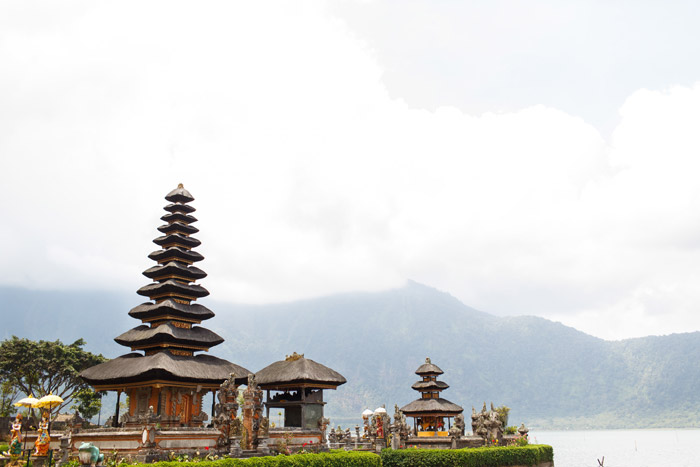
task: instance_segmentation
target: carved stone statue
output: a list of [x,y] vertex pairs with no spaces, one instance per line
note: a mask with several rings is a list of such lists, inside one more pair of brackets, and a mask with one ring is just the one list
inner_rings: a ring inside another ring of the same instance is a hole
[[94,467],[98,464],[102,464],[104,460],[104,454],[101,454],[99,448],[90,443],[83,442],[79,447],[78,450],[79,451],[78,456],[81,465],[89,465]]
[[263,392],[256,383],[254,374],[249,374],[247,386],[243,393],[243,423],[244,431],[247,437],[246,444],[251,449],[257,448],[258,432],[262,415]]
[[454,424],[450,429],[449,432],[449,436],[459,438],[465,434],[465,426],[464,417],[462,414],[459,414],[455,417]]
[[326,437],[327,426],[331,423],[329,419],[325,417],[321,417],[318,421],[317,423],[318,427],[322,434],[322,443],[324,443],[324,445],[327,440]]
[[269,421],[267,417],[262,417],[261,420],[259,430],[259,436],[262,437],[268,437],[269,435]]
[[474,435],[481,437],[486,445],[492,444],[495,442],[501,443],[503,438],[503,426],[498,413],[491,402],[491,410],[487,411],[485,401],[481,412],[477,414],[473,408],[472,413],[472,426]]
[[397,423],[401,418],[403,414],[402,413],[399,408],[397,404],[395,404],[394,421],[394,423]]
[[213,418],[213,426],[222,432],[218,443],[221,447],[230,445],[230,438],[240,436],[240,420],[237,419],[239,406],[237,402],[238,390],[238,386],[235,382],[236,375],[232,372],[228,379],[221,384],[217,395],[218,401],[215,407],[215,415]]
[[400,445],[404,445],[410,435],[410,428],[408,424],[405,416],[396,403],[395,405],[394,422],[392,426],[393,428],[393,433],[398,436],[400,441]]
[[496,441],[502,441],[502,424],[498,416],[498,413],[494,411],[490,411],[487,419],[485,423],[487,430],[488,443],[490,444]]
[[376,417],[372,417],[370,426],[369,427],[369,434],[370,438],[374,441],[377,437],[377,428],[378,430],[377,423],[377,419]]
[[18,413],[15,418],[14,422],[12,423],[10,428],[11,434],[11,438],[9,444],[9,451],[4,454],[12,456],[19,456],[22,452],[22,423],[23,417],[21,413]]
[[485,444],[489,444],[489,428],[487,427],[487,423],[489,416],[486,407],[486,403],[484,402],[481,412],[477,413],[476,414],[473,408],[472,420],[473,434],[482,438],[484,443]]
[[242,429],[243,427],[242,423],[240,419],[236,418],[231,422],[230,429],[230,436],[233,437],[240,437],[242,433]]
[[43,410],[42,413],[42,419],[37,430],[38,436],[35,442],[35,447],[34,456],[47,456],[50,443],[50,438],[48,430],[49,426],[49,415],[48,411]]

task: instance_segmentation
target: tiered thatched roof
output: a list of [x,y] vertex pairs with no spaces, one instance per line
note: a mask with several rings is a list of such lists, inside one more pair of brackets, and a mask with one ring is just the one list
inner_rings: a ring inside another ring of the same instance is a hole
[[436,399],[419,399],[412,402],[401,408],[401,411],[408,416],[416,416],[432,414],[452,415],[456,415],[463,412],[463,408],[443,398],[438,398]]
[[210,355],[182,356],[174,355],[168,352],[160,352],[145,356],[138,353],[130,353],[83,371],[81,377],[98,390],[105,389],[119,389],[131,386],[141,386],[147,383],[190,383],[210,387],[217,387],[233,373],[237,375],[248,375],[250,371],[238,365]]
[[443,398],[439,397],[439,393],[449,387],[446,383],[435,379],[444,372],[427,357],[425,363],[418,368],[415,373],[421,376],[422,380],[417,382],[412,385],[413,389],[421,393],[421,398],[414,401],[401,408],[401,410],[406,416],[417,417],[429,415],[434,416],[454,416],[463,412],[463,408]]
[[263,389],[284,389],[294,387],[306,387],[334,389],[343,384],[346,383],[346,379],[340,374],[334,370],[301,355],[294,353],[283,360],[271,364],[255,374],[255,382]]
[[205,277],[207,273],[191,264],[202,260],[203,256],[191,249],[200,245],[200,241],[190,236],[199,230],[189,224],[198,220],[190,214],[196,210],[188,204],[195,199],[181,184],[165,197],[170,203],[164,208],[168,213],[160,218],[167,223],[157,228],[163,235],[153,241],[162,248],[148,255],[159,264],[144,271],[144,275],[153,281],[139,289],[137,293],[153,300],[131,309],[129,315],[147,324],[138,326],[118,336],[115,341],[134,350],[143,350],[145,354],[131,353],[88,369],[81,373],[82,378],[98,389],[120,389],[128,386],[157,384],[184,385],[194,384],[215,389],[234,372],[238,378],[245,378],[251,371],[232,363],[212,356],[193,354],[199,351],[204,351],[223,342],[219,335],[201,326],[192,326],[213,317],[214,313],[206,307],[191,302],[210,294],[205,288],[194,282]]

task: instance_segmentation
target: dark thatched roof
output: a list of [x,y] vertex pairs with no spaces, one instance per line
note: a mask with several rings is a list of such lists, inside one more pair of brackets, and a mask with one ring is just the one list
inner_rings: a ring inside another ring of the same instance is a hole
[[167,263],[154,266],[144,271],[143,275],[151,279],[154,279],[159,277],[176,276],[178,277],[193,280],[191,281],[202,279],[207,276],[207,273],[200,269],[194,266],[188,265],[176,261],[172,261]]
[[187,236],[177,233],[161,236],[153,240],[154,243],[162,247],[177,246],[184,248],[194,248],[201,245],[201,241],[195,238],[196,237]]
[[144,286],[136,291],[140,295],[150,297],[168,295],[173,296],[193,297],[200,298],[209,295],[208,290],[200,285],[196,284],[186,284],[173,279],[169,279],[165,281],[157,283],[151,283]]
[[195,211],[197,210],[193,207],[189,205],[181,203],[172,203],[165,206],[164,209],[169,212],[175,212],[190,213]]
[[160,380],[177,382],[210,383],[222,383],[232,372],[237,376],[252,373],[245,368],[222,359],[208,355],[184,356],[177,356],[166,351],[147,356],[136,353],[131,353],[84,370],[80,375],[86,382],[94,386],[116,385],[134,383],[142,381]]
[[179,184],[177,188],[168,193],[165,198],[168,201],[172,203],[188,203],[194,201],[194,197],[185,189],[182,184]]
[[197,222],[197,218],[191,215],[179,212],[174,212],[163,215],[160,219],[166,222],[170,223],[175,221],[180,222],[187,224]]
[[173,223],[162,225],[156,229],[165,234],[177,232],[183,233],[189,235],[199,232],[198,228],[191,225],[186,224],[179,222],[173,222]]
[[225,340],[214,332],[199,326],[194,326],[191,328],[182,328],[175,326],[171,323],[165,323],[152,328],[146,325],[141,325],[126,332],[114,339],[118,344],[130,347],[155,346],[162,343],[166,344],[179,345],[183,347],[204,347],[209,348],[221,343]]
[[196,304],[182,304],[170,299],[165,300],[156,304],[150,302],[144,303],[133,308],[129,311],[129,315],[134,318],[148,321],[157,319],[160,316],[175,316],[198,321],[202,321],[214,317],[214,312],[202,305]]
[[331,386],[334,388],[347,382],[346,379],[339,373],[321,364],[314,361],[295,354],[285,360],[272,363],[255,374],[255,379],[258,385],[264,389],[269,389],[297,384],[311,386],[315,384],[322,386]]
[[149,258],[160,263],[165,261],[180,260],[194,262],[203,260],[204,258],[200,253],[193,251],[177,247],[170,247],[166,249],[157,250],[148,255]]
[[449,388],[448,384],[442,381],[418,381],[412,385],[412,389],[417,390],[443,390]]
[[445,399],[439,398],[435,399],[418,399],[399,409],[407,416],[419,416],[425,414],[434,414],[455,415],[463,412],[463,408]]
[[436,365],[431,363],[430,358],[426,358],[425,363],[420,366],[415,372],[417,374],[422,376],[427,375],[436,375],[443,374],[443,371]]

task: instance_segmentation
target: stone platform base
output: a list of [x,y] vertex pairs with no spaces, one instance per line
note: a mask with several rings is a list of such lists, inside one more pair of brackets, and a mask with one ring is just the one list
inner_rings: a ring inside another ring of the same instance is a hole
[[303,448],[310,451],[317,450],[328,450],[322,440],[322,434],[321,430],[284,427],[285,428],[271,428],[268,435],[269,437],[266,443],[266,447],[274,454],[278,452],[280,447],[285,445],[293,452],[297,451]]

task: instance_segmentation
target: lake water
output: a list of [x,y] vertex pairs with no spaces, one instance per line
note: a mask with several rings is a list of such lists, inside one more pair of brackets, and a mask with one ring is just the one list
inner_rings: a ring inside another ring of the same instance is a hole
[[700,430],[696,429],[662,430],[612,430],[590,431],[539,431],[533,430],[530,434],[531,441],[553,446],[555,467],[598,467],[597,460],[605,456],[604,467],[700,467],[700,457],[697,452],[700,447]]

